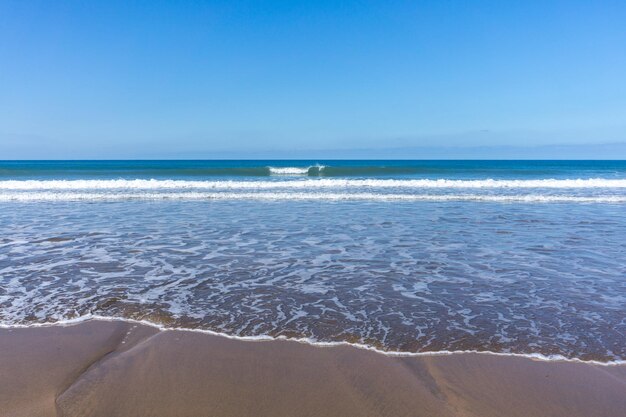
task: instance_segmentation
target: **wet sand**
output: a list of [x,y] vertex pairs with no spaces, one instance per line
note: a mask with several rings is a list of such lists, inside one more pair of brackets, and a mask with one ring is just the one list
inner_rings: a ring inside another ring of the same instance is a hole
[[626,366],[600,366],[578,363],[536,361],[525,358],[472,354],[413,357],[391,357],[351,347],[318,347],[287,341],[249,342],[185,331],[160,331],[151,327],[118,321],[88,321],[77,325],[19,329],[0,329],[0,416],[394,416],[461,416],[465,417],[514,416],[621,417],[626,409]]

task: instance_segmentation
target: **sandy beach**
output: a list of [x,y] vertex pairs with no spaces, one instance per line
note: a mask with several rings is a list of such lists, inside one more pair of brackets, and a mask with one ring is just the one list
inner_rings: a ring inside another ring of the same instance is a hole
[[619,417],[626,409],[626,366],[600,366],[582,363],[538,361],[524,358],[474,354],[410,357],[392,357],[348,346],[318,347],[290,341],[267,341],[251,342],[187,331],[160,331],[156,328],[119,321],[88,321],[76,325],[33,328],[0,329],[0,409],[3,416],[350,416],[596,416]]

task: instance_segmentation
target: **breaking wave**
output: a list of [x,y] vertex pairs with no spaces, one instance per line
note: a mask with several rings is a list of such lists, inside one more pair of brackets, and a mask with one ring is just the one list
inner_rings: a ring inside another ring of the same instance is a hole
[[270,175],[296,176],[305,175],[319,175],[319,173],[323,171],[325,167],[322,165],[314,165],[316,166],[300,167],[268,167]]
[[[0,190],[76,190],[129,189],[218,189],[222,190],[261,189],[313,189],[336,188],[444,188],[497,189],[512,188],[529,189],[534,188],[557,189],[619,189],[626,188],[626,179],[613,179],[592,178],[588,179],[549,179],[527,180],[502,180],[492,179],[470,180],[430,179],[310,179],[247,181],[224,180],[220,181],[213,181],[137,179],[77,180],[10,180],[0,181]],[[276,175],[300,175],[300,170],[306,168],[274,168]]]

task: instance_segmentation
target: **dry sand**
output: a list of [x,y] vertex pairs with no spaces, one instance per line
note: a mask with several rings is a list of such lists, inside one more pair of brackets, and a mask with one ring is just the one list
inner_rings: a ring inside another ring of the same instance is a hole
[[471,354],[419,357],[391,357],[351,347],[316,347],[289,341],[247,342],[180,330],[162,332],[150,327],[123,322],[91,321],[75,325],[24,329],[0,329],[0,416],[7,416],[404,416],[513,416],[622,417],[626,415],[626,366],[599,366],[579,363],[545,362],[521,358]]

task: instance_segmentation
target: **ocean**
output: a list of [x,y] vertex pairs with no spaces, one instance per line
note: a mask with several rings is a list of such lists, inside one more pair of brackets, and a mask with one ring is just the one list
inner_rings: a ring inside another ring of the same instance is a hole
[[243,161],[0,161],[0,325],[7,327],[68,323],[95,317],[144,321],[165,328],[182,328],[253,339],[286,338],[321,344],[348,343],[390,354],[413,355],[465,351],[531,356],[546,359],[595,361],[608,364],[626,361],[626,161]]

